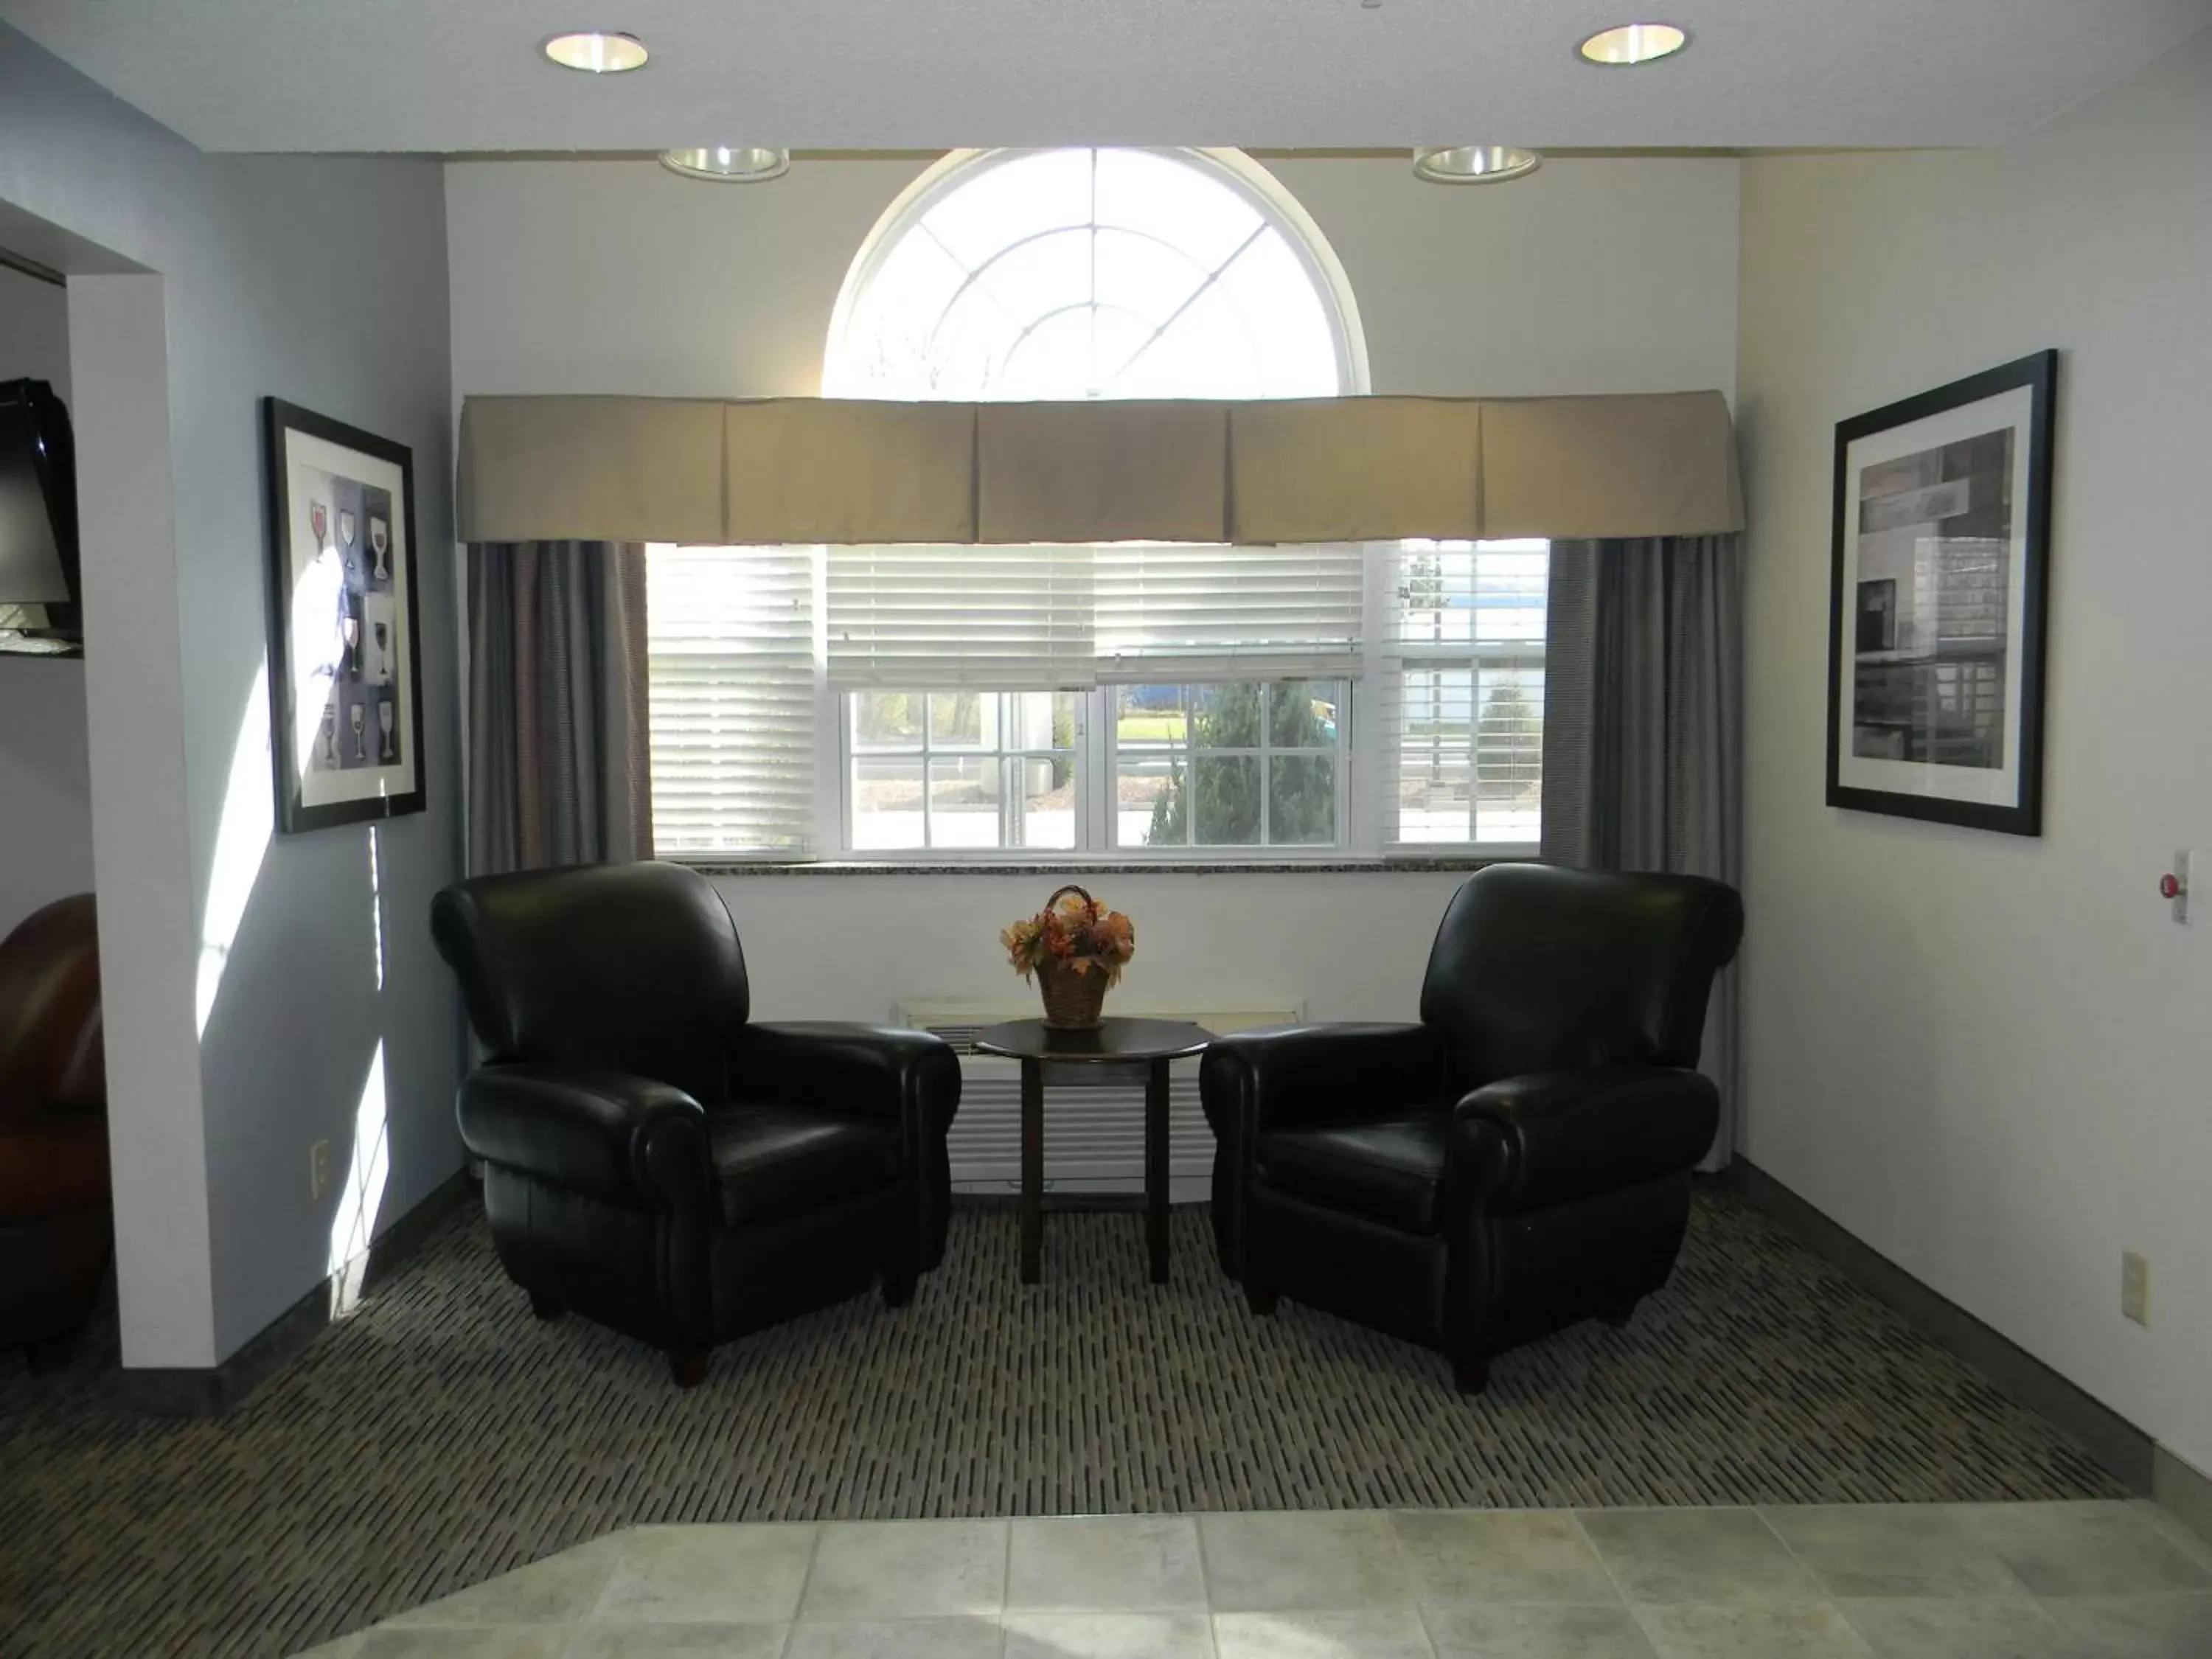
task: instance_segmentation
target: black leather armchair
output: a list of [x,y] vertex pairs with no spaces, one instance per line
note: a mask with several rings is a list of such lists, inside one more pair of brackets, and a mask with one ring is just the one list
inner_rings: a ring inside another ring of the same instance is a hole
[[462,1085],[457,1108],[464,1143],[483,1166],[485,1206],[499,1259],[543,1318],[572,1310],[666,1350],[679,1385],[699,1382],[710,1346],[881,1285],[886,1303],[902,1306],[944,1252],[950,1200],[945,1139],[961,1089],[957,1054],[929,1034],[839,1024],[753,1024],[739,936],[722,898],[706,878],[675,865],[643,862],[481,878],[448,887],[433,901],[434,938],[459,978],[486,1060]]
[[1431,949],[1417,1024],[1319,1026],[1224,1036],[1208,1048],[1200,1073],[1204,1110],[1217,1139],[1212,1213],[1219,1262],[1264,1316],[1282,1294],[1443,1352],[1466,1393],[1482,1389],[1492,1356],[1589,1316],[1620,1322],[1668,1278],[1687,1225],[1691,1170],[1711,1146],[1717,1125],[1717,1092],[1696,1066],[1712,977],[1733,958],[1741,934],[1741,903],[1732,888],[1698,878],[1592,872],[1534,865],[1498,865],[1474,875],[1453,898]]

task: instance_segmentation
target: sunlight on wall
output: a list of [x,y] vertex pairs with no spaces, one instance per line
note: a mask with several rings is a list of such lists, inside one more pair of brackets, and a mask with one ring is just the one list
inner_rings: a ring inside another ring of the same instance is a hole
[[371,930],[374,955],[375,984],[380,993],[385,987],[386,968],[380,882],[380,826],[371,824],[368,833],[369,876],[372,902]]
[[196,1031],[204,1039],[228,961],[275,827],[270,769],[270,718],[265,657],[252,679],[227,778],[204,910],[196,977]]
[[355,1119],[351,1165],[340,1187],[328,1261],[333,1318],[351,1313],[360,1299],[374,1231],[389,1173],[389,1133],[384,1045],[380,1039],[371,1060]]

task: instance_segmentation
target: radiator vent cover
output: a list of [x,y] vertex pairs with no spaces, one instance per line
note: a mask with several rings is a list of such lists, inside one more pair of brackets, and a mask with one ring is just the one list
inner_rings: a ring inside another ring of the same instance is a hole
[[[974,1000],[917,997],[902,1000],[894,1010],[894,1024],[938,1034],[960,1052],[963,1073],[962,1101],[948,1145],[953,1184],[962,1191],[1003,1194],[1019,1190],[1019,1063],[973,1053],[975,1034],[987,1024],[1039,1017],[1036,1000]],[[1143,1067],[1080,1066],[1047,1069],[1044,1104],[1044,1153],[1046,1189],[1065,1193],[1135,1194],[1142,1192]],[[1172,1062],[1170,1113],[1170,1195],[1179,1203],[1205,1197],[1215,1147],[1198,1100],[1198,1060]],[[1301,1014],[1296,1007],[1247,1007],[1208,1011],[1146,1007],[1115,1000],[1114,1015],[1191,1020],[1216,1035],[1297,1024]]]

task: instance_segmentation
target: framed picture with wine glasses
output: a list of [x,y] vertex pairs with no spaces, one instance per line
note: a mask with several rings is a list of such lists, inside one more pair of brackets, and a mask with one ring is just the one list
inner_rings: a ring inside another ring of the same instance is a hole
[[264,404],[270,526],[269,665],[274,777],[279,826],[289,834],[424,811],[411,453],[404,447],[270,397]]

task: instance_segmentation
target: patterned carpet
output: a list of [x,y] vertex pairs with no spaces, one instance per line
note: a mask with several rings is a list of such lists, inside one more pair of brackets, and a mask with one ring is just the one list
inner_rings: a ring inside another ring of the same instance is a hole
[[1176,1212],[1173,1284],[1147,1284],[1135,1214],[1048,1214],[1043,1286],[1017,1284],[1015,1217],[1006,1208],[958,1211],[947,1262],[903,1313],[861,1299],[720,1352],[702,1389],[674,1391],[657,1355],[576,1319],[541,1327],[496,1268],[479,1214],[457,1213],[364,1306],[226,1420],[178,1424],[137,1417],[115,1401],[111,1354],[88,1353],[64,1376],[0,1376],[0,1655],[283,1655],[631,1522],[1023,1515],[1075,1511],[2026,1499],[2125,1495],[2091,1459],[1734,1199],[1703,1194],[1675,1279],[1626,1332],[1587,1325],[1500,1361],[1486,1397],[1462,1401],[1437,1357],[1288,1304],[1274,1322],[1254,1320],[1212,1261],[1203,1210]]

